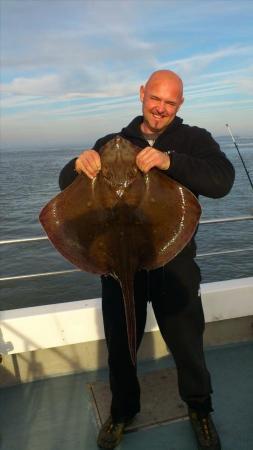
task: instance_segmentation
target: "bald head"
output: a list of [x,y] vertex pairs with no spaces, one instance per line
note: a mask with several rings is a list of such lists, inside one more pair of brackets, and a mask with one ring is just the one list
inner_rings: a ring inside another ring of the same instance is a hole
[[174,72],[170,70],[160,70],[153,72],[146,83],[145,88],[148,88],[154,84],[167,84],[175,86],[178,90],[178,94],[182,97],[183,97],[183,83],[181,78]]
[[145,86],[141,86],[140,91],[140,99],[143,105],[143,121],[141,128],[144,133],[162,133],[166,128],[174,119],[178,110],[183,102],[183,83],[180,77],[175,72],[168,70],[158,70],[151,75]]

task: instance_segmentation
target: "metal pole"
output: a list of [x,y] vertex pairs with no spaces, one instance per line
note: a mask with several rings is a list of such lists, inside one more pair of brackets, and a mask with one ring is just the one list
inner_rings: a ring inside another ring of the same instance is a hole
[[232,139],[235,146],[235,148],[236,148],[242,163],[248,178],[250,184],[253,191],[253,184],[249,173],[246,166],[239,149],[238,144],[237,144],[233,135],[230,128],[229,124],[226,124],[226,126]]

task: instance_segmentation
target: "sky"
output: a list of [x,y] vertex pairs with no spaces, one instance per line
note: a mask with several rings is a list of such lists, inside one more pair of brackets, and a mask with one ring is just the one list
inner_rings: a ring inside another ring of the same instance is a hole
[[160,69],[170,69],[175,71],[183,78],[185,102],[178,114],[188,124],[206,128],[215,136],[227,135],[225,124],[229,123],[235,135],[252,136],[253,108],[253,1],[249,0],[101,0],[0,0],[1,14],[1,42],[0,46],[1,70],[1,147],[19,147],[63,145],[67,146],[90,145],[98,138],[106,134],[119,131],[137,115],[141,114],[141,104],[139,100],[139,89],[153,71]]

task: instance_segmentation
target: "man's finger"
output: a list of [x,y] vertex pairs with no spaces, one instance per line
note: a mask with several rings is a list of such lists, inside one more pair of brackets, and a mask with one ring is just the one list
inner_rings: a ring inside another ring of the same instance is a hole
[[101,163],[99,154],[95,151],[91,149],[92,150],[87,150],[80,154],[80,155],[76,162],[76,169],[78,173],[82,172],[86,174],[89,178],[94,178],[97,174],[101,168]]

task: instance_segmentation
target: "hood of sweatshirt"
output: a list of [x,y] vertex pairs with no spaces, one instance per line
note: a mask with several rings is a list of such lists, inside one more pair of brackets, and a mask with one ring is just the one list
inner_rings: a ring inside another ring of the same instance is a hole
[[[121,130],[121,135],[127,139],[134,141],[135,145],[141,147],[145,147],[147,144],[146,140],[145,140],[140,127],[143,120],[143,116],[137,116],[131,121],[129,125]],[[163,147],[168,141],[168,137],[176,131],[181,125],[184,121],[180,117],[176,116],[172,122],[168,126],[158,137],[156,140],[156,148]]]

